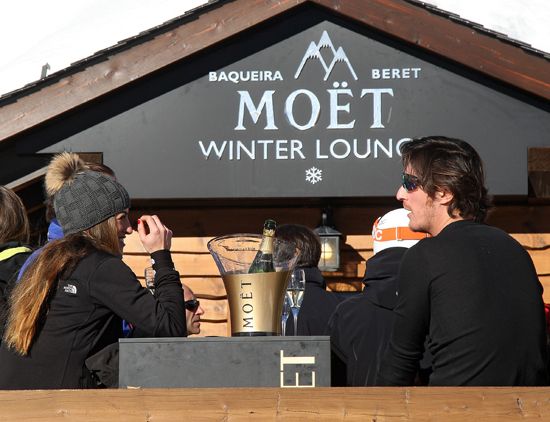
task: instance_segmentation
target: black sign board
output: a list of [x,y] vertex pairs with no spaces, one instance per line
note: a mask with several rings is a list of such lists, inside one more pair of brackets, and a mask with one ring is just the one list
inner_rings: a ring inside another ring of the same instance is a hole
[[330,363],[330,340],[329,336],[288,337],[275,336],[271,337],[236,337],[120,339],[119,387],[175,388],[190,387],[265,387],[298,388],[329,387],[331,382]]
[[[239,198],[392,196],[398,188],[401,169],[399,146],[415,136],[442,135],[462,138],[473,144],[485,161],[490,193],[498,195],[525,195],[527,191],[527,147],[549,146],[550,122],[547,111],[478,81],[396,45],[371,37],[335,21],[324,20],[293,34],[282,36],[249,56],[216,67],[215,57],[210,58],[211,65],[192,80],[107,119],[40,151],[53,152],[64,150],[103,152],[106,164],[114,168],[119,178],[134,198]],[[285,23],[279,22],[256,31],[256,44],[265,36],[272,41]],[[242,37],[243,44],[249,42],[247,34]]]

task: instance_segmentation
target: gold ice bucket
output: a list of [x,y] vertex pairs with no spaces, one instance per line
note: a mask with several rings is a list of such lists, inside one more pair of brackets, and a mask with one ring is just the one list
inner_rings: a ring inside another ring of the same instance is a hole
[[280,240],[275,238],[273,244],[273,257],[275,272],[253,273],[247,273],[259,249],[262,236],[253,234],[234,234],[215,238],[209,241],[208,248],[214,259],[222,277],[228,298],[231,320],[231,328],[232,336],[267,336],[280,334],[282,306],[289,276],[297,261],[300,252],[292,243]]

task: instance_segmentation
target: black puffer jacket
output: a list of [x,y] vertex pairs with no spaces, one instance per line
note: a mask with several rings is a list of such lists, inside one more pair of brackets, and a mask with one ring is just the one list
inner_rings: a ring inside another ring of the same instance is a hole
[[383,354],[389,341],[394,318],[393,309],[396,303],[397,275],[401,260],[407,248],[388,248],[368,259],[365,276],[363,281],[365,285],[363,292],[340,303],[331,317],[328,332],[331,337],[331,346],[333,352],[343,365],[333,362],[335,368],[346,373],[333,373],[334,385],[365,386],[374,384]]

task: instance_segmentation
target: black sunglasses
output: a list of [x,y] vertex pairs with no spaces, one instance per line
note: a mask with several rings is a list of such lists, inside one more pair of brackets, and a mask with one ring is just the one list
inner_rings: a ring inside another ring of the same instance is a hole
[[406,173],[402,172],[402,185],[407,192],[412,192],[419,188],[420,186],[420,181],[416,176]]
[[200,305],[200,301],[196,299],[192,299],[192,300],[185,301],[184,304],[185,308],[190,311],[193,312],[198,309],[198,308]]

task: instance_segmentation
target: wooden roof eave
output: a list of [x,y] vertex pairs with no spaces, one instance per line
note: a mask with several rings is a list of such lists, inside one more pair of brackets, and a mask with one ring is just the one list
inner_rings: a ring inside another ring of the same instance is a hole
[[6,188],[11,189],[16,193],[20,190],[26,188],[26,187],[43,180],[46,173],[47,167],[43,167],[29,174],[28,174],[21,178],[13,181],[5,185]]
[[366,25],[408,43],[412,43],[430,52],[444,57],[516,87],[539,98],[550,100],[550,62],[546,59],[467,26],[403,0],[236,0],[205,11],[197,11],[197,18],[127,49],[116,53],[78,72],[66,76],[1,108],[3,123],[0,127],[0,142],[39,125],[171,64],[302,4],[311,3],[325,7],[345,17]]

